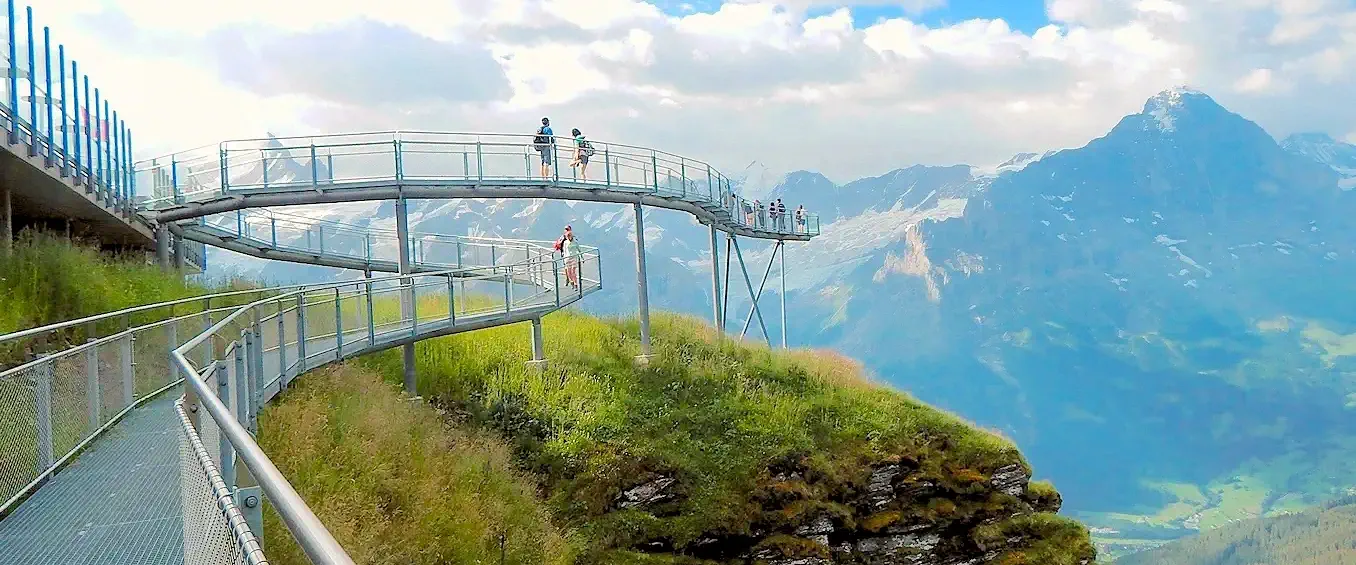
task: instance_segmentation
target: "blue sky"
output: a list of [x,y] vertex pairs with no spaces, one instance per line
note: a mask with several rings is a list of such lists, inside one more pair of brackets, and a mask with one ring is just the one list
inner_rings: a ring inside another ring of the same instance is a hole
[[[904,17],[931,27],[940,27],[971,19],[1003,19],[1014,29],[1029,34],[1049,23],[1046,13],[1044,0],[948,0],[945,6],[931,9],[921,14],[908,14],[901,2],[896,5],[876,5],[854,6],[847,2],[857,28],[866,28],[881,19]],[[722,3],[717,0],[659,0],[656,4],[673,15],[683,15],[695,12],[716,12]],[[815,15],[833,12],[838,6],[812,8],[808,14]]]

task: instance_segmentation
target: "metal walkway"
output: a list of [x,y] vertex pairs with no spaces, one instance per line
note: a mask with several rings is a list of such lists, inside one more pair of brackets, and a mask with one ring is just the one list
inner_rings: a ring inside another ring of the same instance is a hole
[[0,565],[66,564],[70,565],[183,564],[183,526],[180,485],[180,446],[172,403],[183,389],[176,387],[134,410],[0,523]]

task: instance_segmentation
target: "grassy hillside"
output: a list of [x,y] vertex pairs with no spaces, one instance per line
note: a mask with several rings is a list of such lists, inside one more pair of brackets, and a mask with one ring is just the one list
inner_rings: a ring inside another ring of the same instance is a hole
[[1116,565],[1356,565],[1356,499],[1351,498],[1295,514],[1270,518],[1254,519],[1227,525],[1147,551],[1123,557],[1116,561]]
[[167,276],[156,267],[146,263],[143,256],[116,256],[100,252],[96,247],[69,244],[65,239],[26,230],[17,240],[12,255],[0,254],[0,296],[4,297],[4,308],[0,308],[0,334],[27,328],[148,303],[201,294],[206,290],[175,276]]
[[[633,563],[678,554],[723,560],[748,554],[827,557],[829,547],[784,532],[803,531],[822,520],[831,525],[827,540],[889,535],[909,523],[959,532],[961,543],[993,548],[999,563],[1079,563],[1094,555],[1085,530],[1077,523],[1031,509],[1057,507],[1058,494],[1044,484],[1011,496],[992,487],[990,478],[1007,467],[1029,476],[1030,468],[1010,442],[864,379],[856,362],[824,351],[773,352],[764,347],[718,343],[712,328],[689,318],[660,314],[654,319],[655,361],[647,368],[636,368],[636,321],[605,321],[566,311],[546,318],[546,345],[550,366],[542,372],[525,366],[530,344],[526,325],[492,329],[420,343],[417,348],[420,393],[449,412],[449,419],[497,431],[511,443],[519,463],[542,479],[547,500],[560,526],[575,530],[583,562]],[[912,494],[867,505],[869,485],[883,472]],[[401,372],[398,352],[387,352],[362,360],[396,382]]]
[[[502,563],[562,564],[572,562],[572,550],[564,533],[552,524],[545,506],[537,499],[535,480],[513,468],[510,449],[490,435],[445,427],[435,409],[401,400],[398,390],[367,369],[349,365],[316,370],[261,414],[259,443],[359,564]],[[265,544],[271,563],[309,564],[275,513],[266,513]]]

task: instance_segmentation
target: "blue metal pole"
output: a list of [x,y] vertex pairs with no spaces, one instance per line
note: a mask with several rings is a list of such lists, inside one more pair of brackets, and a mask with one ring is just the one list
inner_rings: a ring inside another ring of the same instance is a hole
[[[106,111],[105,118],[108,122],[108,138],[106,142],[106,169],[108,181],[117,201],[121,203],[125,201],[125,193],[121,181],[119,172],[121,167],[120,158],[116,149],[119,145],[120,138],[117,127],[118,121],[115,113]],[[109,103],[105,100],[105,108],[109,108]]]
[[36,54],[32,16],[32,6],[26,8],[26,15],[28,47],[28,68],[30,107],[30,118],[29,122],[30,144],[28,154],[31,158],[37,155],[37,108],[36,69],[35,58]]
[[8,60],[9,104],[10,118],[8,139],[10,144],[17,143],[18,125],[18,79],[19,69],[17,63],[17,44],[15,19],[15,0],[8,0]]
[[133,154],[132,149],[132,134],[131,130],[126,128],[125,123],[122,124],[123,132],[122,138],[123,140],[125,185],[127,189],[129,200],[129,208],[135,206],[136,186],[136,179],[132,159]]
[[171,181],[172,193],[174,197],[174,203],[178,204],[182,203],[182,200],[177,180],[177,155],[171,155]]
[[66,67],[64,51],[64,45],[58,45],[59,84],[62,96],[61,101],[61,114],[62,150],[61,154],[62,164],[60,173],[62,177],[68,176],[70,156],[69,149],[69,118],[67,102]]
[[108,101],[104,100],[103,105],[104,110],[100,130],[100,141],[103,142],[103,154],[104,158],[103,173],[102,173],[106,183],[112,191],[112,195],[117,195],[112,172],[113,164],[112,155],[112,133],[111,129],[114,123],[111,119],[110,105]]
[[[83,75],[85,108],[84,113],[84,128],[77,128],[80,136],[84,138],[85,148],[85,159],[86,183],[93,187],[93,193],[100,194],[93,165],[94,159],[93,138],[91,134],[92,124],[90,118],[91,101],[90,90],[88,75]],[[93,107],[97,110],[97,103]]]
[[101,133],[102,120],[100,112],[102,107],[99,88],[94,88],[94,118],[90,133],[92,158],[92,174],[98,191],[106,196],[104,200],[108,201],[108,195],[103,190],[103,184],[104,178],[102,172],[103,164],[103,155]]
[[[72,175],[76,183],[80,185],[82,177],[81,172],[82,159],[81,161],[82,145],[80,135],[80,95],[78,65],[76,61],[72,60],[71,65],[71,77],[72,109],[71,122],[66,127],[73,127],[73,161],[74,170]],[[88,189],[88,183],[84,184]]]
[[50,35],[50,28],[45,25],[43,29],[44,49],[44,70],[47,118],[46,122],[47,132],[47,149],[45,165],[51,167],[55,161],[54,130],[53,123],[54,121],[52,91]]

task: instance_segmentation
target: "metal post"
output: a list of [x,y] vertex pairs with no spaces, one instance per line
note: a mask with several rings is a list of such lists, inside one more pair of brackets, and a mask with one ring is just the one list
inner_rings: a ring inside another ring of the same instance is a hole
[[18,79],[20,71],[17,62],[17,48],[15,6],[14,0],[8,0],[8,66],[9,102],[8,106],[11,110],[9,122],[9,130],[8,143],[13,144],[18,142],[17,135],[19,131],[18,102]]
[[[234,378],[235,402],[234,409],[238,422],[243,426],[249,427],[249,401],[251,389],[247,385],[249,380],[248,371],[249,366],[246,358],[250,341],[249,330],[241,330],[241,339],[235,343],[233,359],[234,367]],[[229,399],[224,399],[230,407]]]
[[287,348],[285,334],[285,306],[280,298],[277,308],[278,315],[277,319],[278,333],[279,384],[280,389],[286,385],[286,376],[288,368],[287,363]]
[[136,396],[135,389],[135,377],[134,348],[135,334],[129,333],[125,338],[119,341],[119,354],[122,371],[123,381],[123,388],[124,406],[131,406],[134,401]]
[[81,171],[82,160],[81,156],[82,150],[80,119],[80,95],[78,65],[76,61],[71,60],[71,91],[72,104],[71,113],[68,117],[68,122],[66,126],[73,129],[71,142],[72,148],[71,158],[72,168],[72,178],[77,185],[84,183],[87,192],[89,192],[88,183],[84,181]]
[[[212,362],[214,354],[214,339],[209,338],[202,343],[202,362],[204,367]],[[210,310],[211,298],[204,298],[202,315],[203,319],[202,332],[206,332],[213,326]]]
[[722,314],[721,323],[719,328],[722,333],[726,330],[729,306],[730,282],[730,266],[732,255],[732,241],[735,235],[727,233],[726,244],[724,274],[724,281],[722,299]]
[[504,277],[505,284],[504,288],[505,310],[506,315],[511,311],[512,297],[511,274],[510,269],[506,267]]
[[40,474],[53,464],[53,440],[51,416],[52,404],[52,363],[41,363],[37,372],[35,393],[37,466],[37,470]]
[[449,304],[448,309],[449,323],[449,327],[455,326],[455,297],[456,297],[454,289],[455,285],[455,277],[449,273],[448,278],[448,286]]
[[45,160],[45,166],[50,167],[55,163],[54,128],[54,121],[52,93],[52,82],[51,71],[52,67],[50,43],[50,30],[49,26],[43,26],[45,84],[46,124],[46,144],[47,148]]
[[262,177],[263,188],[267,189],[269,181],[268,172],[268,164],[267,155],[264,149],[260,149],[261,154],[262,172],[261,171]]
[[787,349],[787,316],[786,299],[785,258],[785,243],[782,241],[778,241],[778,245],[781,249],[780,262],[780,275],[781,283],[780,288],[782,348]]
[[59,87],[62,95],[60,108],[61,114],[61,123],[62,143],[60,176],[64,178],[69,175],[70,154],[69,149],[69,116],[67,104],[66,63],[63,44],[58,44]]
[[312,186],[317,188],[319,181],[318,171],[319,167],[317,158],[316,149],[314,142],[310,143],[310,160],[312,179]]
[[[399,252],[398,266],[401,275],[410,274],[410,265],[409,232],[407,208],[407,200],[402,197],[397,199],[396,206],[397,233]],[[410,343],[403,346],[404,373],[404,383],[405,391],[412,397],[417,395],[414,357],[414,344]],[[412,314],[414,297],[413,279],[406,277],[401,279],[401,301],[402,319]]]
[[723,332],[719,332],[721,326],[722,311],[720,298],[721,294],[720,272],[719,265],[719,253],[717,241],[717,229],[714,221],[709,225],[710,231],[710,245],[712,265],[711,271],[712,279],[712,284],[713,324],[718,329],[718,337],[723,337]]
[[[28,74],[30,105],[29,123],[30,143],[28,154],[31,158],[37,155],[38,146],[37,103],[37,94],[36,67],[35,63],[36,47],[34,39],[33,18],[32,6],[28,6],[26,10],[26,15],[28,51]],[[17,108],[12,109],[17,112]]]
[[369,270],[365,270],[364,275],[368,281],[365,285],[367,316],[368,342],[370,346],[375,346],[375,333],[374,310],[374,305],[372,284],[370,281],[373,273]]
[[[632,205],[635,217],[637,278],[638,290],[641,342],[641,359],[646,361],[651,354],[650,327],[648,297],[648,285],[646,269],[644,235],[643,206],[638,201]],[[582,273],[580,273],[580,286],[582,290]]]
[[[99,366],[98,345],[92,345],[86,349],[85,356],[86,365],[87,387],[88,430],[91,434],[101,426],[101,398],[100,383],[98,373]],[[95,341],[91,337],[90,341]]]
[[262,331],[257,316],[250,332],[247,336],[247,352],[253,354],[248,360],[250,364],[247,377],[247,382],[249,393],[249,429],[253,432],[257,432],[257,416],[261,398],[260,386],[263,378],[263,366],[264,342],[262,338]]
[[754,290],[752,286],[742,254],[737,242],[737,239],[732,237],[733,246],[749,295],[754,301],[754,311],[760,323],[760,327],[770,347],[771,341],[764,322],[761,312],[757,307],[757,303]]
[[335,290],[336,340],[336,361],[341,361],[343,357],[343,330],[341,304],[341,293],[338,287]]
[[169,255],[169,250],[170,244],[169,239],[170,235],[167,224],[158,224],[155,229],[156,233],[156,251],[157,263],[163,271],[169,271],[171,267]]
[[297,330],[298,352],[298,368],[296,372],[297,375],[307,370],[307,357],[306,346],[307,334],[306,327],[305,292],[298,293],[297,302]]
[[[84,111],[85,125],[83,130],[77,127],[78,135],[82,135],[85,146],[85,176],[87,192],[92,192],[97,195],[101,194],[94,171],[94,156],[92,124],[90,120],[90,110],[92,102],[88,75],[82,76],[83,82],[85,107]],[[96,102],[94,106],[96,113],[98,107]]]
[[106,178],[103,172],[103,152],[102,136],[103,124],[101,96],[99,89],[94,88],[94,104],[95,112],[93,128],[91,135],[92,151],[94,151],[94,164],[92,174],[94,178],[97,192],[103,196],[103,200],[107,205],[111,205],[111,193],[104,187]]
[[183,270],[186,266],[186,259],[185,255],[186,251],[184,238],[181,236],[173,237],[174,266],[176,270]]
[[[221,474],[228,487],[233,487],[235,478],[234,465],[234,451],[227,434],[219,432],[219,447]],[[227,363],[223,360],[215,360],[214,377],[217,384],[217,396],[228,408],[232,407],[231,398],[230,376],[228,372]],[[218,423],[218,428],[222,427]]]
[[545,361],[544,354],[544,339],[542,321],[540,317],[531,319],[532,345],[532,363],[536,364],[540,364]]

